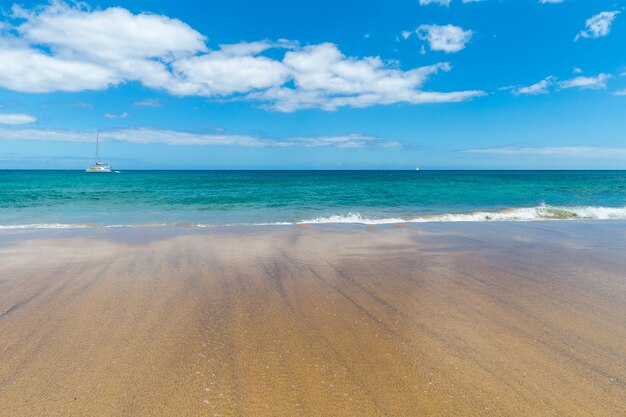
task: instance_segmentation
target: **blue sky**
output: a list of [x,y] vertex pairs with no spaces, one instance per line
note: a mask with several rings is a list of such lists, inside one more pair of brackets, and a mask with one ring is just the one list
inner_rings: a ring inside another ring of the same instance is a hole
[[626,169],[626,15],[623,1],[583,0],[543,1],[529,0],[340,2],[321,0],[313,2],[272,1],[179,2],[153,1],[97,1],[82,3],[3,2],[0,29],[0,168],[84,168],[92,154],[96,129],[101,132],[103,156],[117,169],[414,169],[416,164],[429,169]]

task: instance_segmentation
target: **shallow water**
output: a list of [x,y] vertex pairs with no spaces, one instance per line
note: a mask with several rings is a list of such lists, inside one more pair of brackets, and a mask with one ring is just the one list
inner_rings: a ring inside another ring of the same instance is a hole
[[388,223],[436,221],[463,221],[573,219],[626,219],[626,171],[292,171],[127,171],[120,174],[88,174],[78,171],[0,171],[0,227],[45,227],[137,225],[207,225],[277,223]]

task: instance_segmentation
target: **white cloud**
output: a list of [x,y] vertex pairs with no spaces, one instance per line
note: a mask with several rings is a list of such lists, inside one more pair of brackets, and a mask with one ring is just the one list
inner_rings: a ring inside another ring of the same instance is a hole
[[47,55],[39,50],[23,47],[7,47],[0,38],[0,87],[15,91],[33,93],[42,93],[56,91],[76,92],[87,90],[100,90],[121,82],[120,76],[113,70],[96,64],[70,59],[65,59]]
[[607,80],[611,78],[611,75],[603,73],[601,73],[594,77],[589,77],[581,76],[560,82],[558,84],[560,88],[566,89],[570,88],[591,89],[602,89],[606,88]]
[[94,105],[90,103],[80,102],[50,102],[41,104],[45,107],[63,107],[67,106],[68,107],[79,108],[88,109],[95,108],[95,105]]
[[537,95],[544,94],[548,93],[550,87],[554,85],[556,81],[556,77],[550,76],[536,83],[529,86],[515,87],[511,88],[513,94],[518,95]]
[[134,102],[133,105],[137,107],[150,107],[155,108],[162,107],[162,103],[159,100],[155,99],[145,99],[143,100],[139,100]]
[[424,5],[435,4],[448,7],[451,1],[452,0],[419,0],[420,5]]
[[[462,101],[484,94],[479,91],[466,91],[445,93],[425,92],[420,90],[431,74],[452,69],[449,64],[443,63],[404,71],[393,68],[378,57],[355,58],[345,56],[332,42],[302,47],[290,46],[280,61],[261,56],[234,54],[226,48],[173,65],[180,83],[176,86],[188,94],[195,89],[194,94],[205,95],[230,95],[236,93],[244,93],[244,99],[261,101],[264,107],[278,111],[288,112],[304,109],[319,108],[330,111],[343,107],[366,107],[378,104],[409,103],[413,104]],[[263,51],[261,46],[253,52]]]
[[607,86],[607,81],[613,77],[609,74],[601,73],[596,76],[580,76],[558,82],[555,76],[549,76],[542,80],[534,84],[527,86],[520,86],[504,87],[499,90],[511,90],[512,93],[516,95],[536,95],[548,93],[552,88],[561,89],[579,88],[580,89],[605,89]]
[[16,125],[33,123],[37,121],[37,118],[31,115],[25,114],[13,113],[15,114],[7,113],[0,113],[0,124],[11,125]]
[[[194,95],[227,100],[257,100],[262,107],[283,111],[292,111],[304,108],[317,108],[332,110],[342,106],[361,107],[379,104],[453,102],[466,100],[485,94],[480,91],[426,92],[421,89],[428,76],[440,71],[450,71],[450,66],[444,63],[403,71],[377,57],[349,57],[340,52],[336,45],[329,43],[305,46],[287,40],[248,42],[221,46],[215,50],[207,50],[205,37],[183,22],[164,16],[143,13],[134,15],[124,8],[115,7],[102,10],[93,10],[81,3],[54,1],[48,5],[29,10],[13,7],[13,25],[0,34],[0,87],[21,92],[40,93],[60,91],[74,92],[88,90],[101,90],[127,82],[141,82],[144,86],[182,96]],[[450,27],[451,33],[434,38],[430,45],[450,53],[463,47],[472,33]]]
[[320,107],[326,110],[334,110],[339,107],[347,106],[354,107],[366,107],[374,104],[409,103],[415,104],[462,101],[485,94],[479,91],[468,91],[445,93],[420,91],[420,89],[429,76],[440,71],[450,71],[451,65],[444,63],[403,71],[390,68],[378,57],[371,57],[360,59],[350,58],[343,55],[334,44],[326,43],[288,52],[282,60],[292,75],[295,88],[284,87],[274,88],[252,95],[252,97],[271,102],[274,109],[282,111],[291,111],[299,109]]
[[130,113],[124,112],[119,114],[107,113],[104,116],[104,117],[110,119],[123,119],[128,117]]
[[[435,4],[437,5],[449,7],[451,0],[419,0],[420,5],[426,5]],[[485,0],[462,0],[463,3],[471,3],[483,1]]]
[[577,34],[574,40],[576,41],[582,38],[596,38],[605,36],[609,34],[613,20],[621,12],[617,11],[612,11],[610,12],[606,11],[597,14],[586,20],[585,24],[586,28]]
[[626,156],[626,147],[596,146],[565,146],[543,147],[524,147],[508,146],[506,147],[482,148],[465,150],[466,152],[480,154],[485,154],[506,157],[531,156],[538,157],[552,157],[573,158],[577,157],[590,158],[614,158],[620,156]]
[[[166,64],[179,57],[206,50],[204,37],[181,21],[163,16],[144,14],[134,15],[122,8],[111,8],[103,10],[90,10],[80,3],[73,7],[61,1],[54,1],[49,5],[27,10],[13,6],[14,17],[24,22],[16,26],[13,37],[0,38],[0,86],[16,91],[37,93],[59,91],[101,90],[126,81],[140,81],[150,87],[160,87],[169,77]],[[52,53],[45,52],[38,47],[48,48]]]
[[624,90],[620,90],[612,92],[611,94],[619,96],[626,96],[626,89],[622,89]]
[[76,108],[95,108],[95,105],[89,103],[79,102],[75,102],[71,103],[68,103],[68,106]]
[[560,3],[564,2],[564,0],[539,0],[539,3],[546,4],[553,4]]
[[250,49],[245,53],[241,53],[235,46],[241,46],[244,51],[249,44],[229,45],[217,51],[176,61],[172,65],[177,80],[166,87],[173,94],[186,95],[221,96],[248,92],[254,90],[271,88],[286,83],[290,77],[290,73],[283,63],[263,56],[253,55],[259,52]]
[[420,25],[415,31],[420,39],[428,41],[431,50],[442,51],[448,53],[460,52],[470,40],[473,34],[472,30],[464,30],[460,27],[449,24],[447,25]]
[[[371,147],[386,148],[397,148],[401,146],[399,142],[357,133],[344,135],[291,137],[274,139],[245,135],[211,134],[196,133],[181,131],[144,128],[132,128],[102,131],[98,134],[101,141],[115,141],[142,144],[158,143],[170,145],[210,145],[256,147],[324,147],[357,148]],[[0,129],[0,141],[68,142],[94,142],[94,132],[82,131],[43,129]]]
[[164,16],[142,13],[134,16],[128,10],[118,7],[114,7],[103,10],[91,10],[79,4],[74,8],[58,0],[49,5],[30,11],[14,7],[17,14],[26,21],[17,28],[22,38],[33,44],[50,45],[63,56],[74,57],[90,57],[94,59],[115,62],[138,59],[157,58],[168,61],[178,56],[182,56],[206,50],[205,37],[181,21]]

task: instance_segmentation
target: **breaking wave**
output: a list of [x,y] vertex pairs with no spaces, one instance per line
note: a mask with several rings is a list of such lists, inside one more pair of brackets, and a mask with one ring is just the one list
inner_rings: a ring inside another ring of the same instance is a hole
[[621,208],[599,207],[561,207],[544,205],[530,208],[514,208],[495,211],[479,211],[468,213],[455,213],[423,216],[405,219],[399,218],[368,218],[359,214],[335,215],[327,217],[320,217],[309,220],[300,221],[298,224],[348,223],[367,224],[387,224],[410,223],[443,222],[476,222],[499,221],[532,221],[555,220],[615,220],[626,219],[626,207]]
[[523,208],[514,208],[492,211],[478,211],[467,213],[455,213],[428,215],[404,218],[396,217],[369,217],[356,213],[350,213],[343,215],[333,215],[291,222],[284,222],[244,223],[221,225],[217,224],[179,223],[140,224],[124,224],[106,225],[90,223],[78,224],[47,223],[12,225],[0,225],[0,229],[79,229],[100,227],[107,228],[134,227],[195,227],[202,228],[218,226],[241,226],[245,225],[264,226],[304,225],[309,224],[354,224],[375,225],[413,223],[444,222],[482,222],[515,221],[586,220],[626,220],[626,206],[621,208],[588,206],[584,207],[565,207],[542,205],[542,206]]

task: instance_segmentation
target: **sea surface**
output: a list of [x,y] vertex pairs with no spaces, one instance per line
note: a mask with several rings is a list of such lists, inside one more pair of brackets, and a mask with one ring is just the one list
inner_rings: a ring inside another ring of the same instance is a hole
[[214,225],[326,223],[353,223],[376,224],[412,222],[567,220],[587,219],[592,220],[626,219],[626,171],[127,171],[117,174],[90,174],[80,171],[0,171],[0,228],[110,227],[126,225],[152,225],[202,227]]

